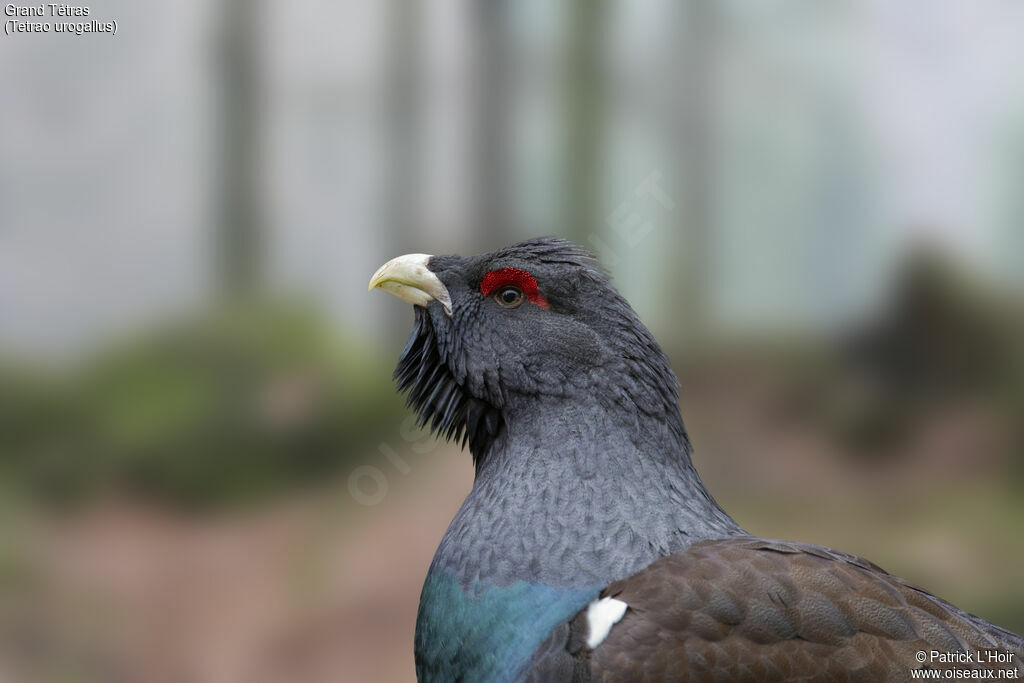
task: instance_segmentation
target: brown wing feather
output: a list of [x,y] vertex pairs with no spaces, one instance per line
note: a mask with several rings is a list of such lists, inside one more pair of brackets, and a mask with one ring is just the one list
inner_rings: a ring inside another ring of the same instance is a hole
[[919,663],[916,658],[917,651],[972,652],[991,650],[1013,653],[1012,663],[990,664],[992,668],[1018,667],[1018,677],[1024,677],[1024,647],[1020,638],[955,607],[853,555],[818,546],[745,537],[696,543],[684,552],[660,560],[632,577],[610,584],[603,594],[625,601],[629,606],[624,618],[595,650],[588,653],[592,680],[615,681],[820,681],[863,681],[910,680],[912,668],[958,669],[985,668],[980,663]]

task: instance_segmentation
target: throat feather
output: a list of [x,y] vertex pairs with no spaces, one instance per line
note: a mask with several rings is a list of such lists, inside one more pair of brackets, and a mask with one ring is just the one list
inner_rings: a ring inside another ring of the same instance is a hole
[[479,463],[501,430],[503,424],[500,412],[496,408],[468,393],[445,361],[427,311],[416,306],[414,326],[394,373],[394,378],[400,391],[407,393],[406,404],[417,412],[419,426],[428,426],[431,432],[448,440],[453,440],[464,446],[468,443],[475,465]]

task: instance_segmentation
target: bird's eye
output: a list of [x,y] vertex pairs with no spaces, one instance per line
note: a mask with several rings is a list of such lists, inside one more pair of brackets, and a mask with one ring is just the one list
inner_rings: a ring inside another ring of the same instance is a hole
[[539,289],[536,279],[528,272],[515,268],[509,267],[491,271],[485,274],[480,282],[480,290],[484,297],[491,297],[500,305],[507,308],[517,308],[525,299],[543,309],[549,309],[549,303]]
[[494,295],[494,299],[502,306],[508,308],[514,308],[520,305],[524,297],[523,292],[519,287],[511,286],[507,286],[499,289]]

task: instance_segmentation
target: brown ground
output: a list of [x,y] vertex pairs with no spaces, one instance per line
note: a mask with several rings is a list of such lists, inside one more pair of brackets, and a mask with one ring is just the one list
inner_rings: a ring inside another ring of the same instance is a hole
[[[347,492],[346,482],[254,512],[214,518],[182,516],[113,501],[70,519],[7,521],[0,530],[17,529],[14,559],[5,560],[0,542],[0,681],[62,681],[148,683],[225,683],[413,680],[412,639],[419,588],[436,544],[471,483],[469,456],[448,446],[420,455],[407,447],[411,473],[402,476],[377,456],[391,488],[379,506],[359,506]],[[898,464],[869,468],[826,455],[830,446],[821,438],[765,417],[757,387],[720,382],[689,388],[685,412],[697,448],[696,463],[720,501],[751,531],[763,535],[824,543],[859,553],[977,612],[1010,601],[1009,615],[1020,611],[1024,598],[1003,593],[1018,583],[1024,552],[1019,535],[1024,509],[1015,493],[997,483],[991,464],[976,456],[989,450],[969,411],[959,411],[923,430],[911,453]]]
[[364,508],[350,500],[344,487],[252,514],[214,520],[176,516],[111,502],[76,519],[36,526],[28,555],[33,578],[5,623],[0,620],[0,681],[122,681],[134,683],[222,683],[414,680],[411,648],[418,595],[426,567],[447,524],[471,484],[471,467],[461,453],[440,449],[414,466],[418,481],[402,481],[396,473],[389,496],[377,506]]

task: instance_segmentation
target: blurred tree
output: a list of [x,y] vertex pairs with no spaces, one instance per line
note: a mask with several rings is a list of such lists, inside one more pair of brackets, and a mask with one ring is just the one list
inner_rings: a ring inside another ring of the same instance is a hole
[[229,298],[248,297],[259,288],[264,266],[263,252],[265,236],[263,194],[264,87],[260,56],[263,52],[263,0],[224,0],[217,42],[222,49],[217,90],[219,97],[219,127],[216,138],[220,141],[220,182],[218,228],[218,274],[223,295]]
[[944,405],[964,405],[971,401],[984,407],[991,423],[986,428],[1000,433],[1014,458],[1019,458],[1024,448],[1020,433],[1022,352],[1018,343],[1022,328],[1019,302],[996,296],[988,283],[978,280],[951,255],[926,245],[911,252],[903,263],[889,308],[863,329],[852,332],[841,341],[837,354],[843,372],[834,384],[834,397],[821,403],[837,436],[861,455],[888,456],[922,424],[940,415]]
[[996,211],[1000,231],[1001,255],[999,259],[1010,280],[1019,288],[1024,288],[1024,194],[1019,190],[1024,184],[1024,110],[1020,110],[1012,119],[1001,140],[996,177],[1001,178],[1003,182],[994,190],[998,193]]
[[420,62],[422,57],[422,4],[416,0],[392,0],[388,3],[389,15],[386,67],[387,91],[387,177],[391,181],[384,184],[381,200],[384,215],[383,226],[387,233],[387,243],[403,243],[404,239],[420,228],[416,216],[421,173],[420,152],[422,123],[418,115],[423,110]]
[[564,158],[565,180],[564,216],[561,233],[582,244],[588,244],[587,236],[601,228],[601,190],[605,115],[607,110],[605,52],[608,6],[607,0],[572,0],[569,5],[567,51],[564,136],[565,142]]
[[475,75],[476,115],[473,145],[475,170],[474,215],[474,228],[481,238],[480,248],[492,249],[507,241],[512,217],[508,201],[510,181],[508,145],[511,107],[513,99],[510,94],[511,64],[511,50],[508,23],[511,8],[506,0],[479,0],[472,5],[472,17],[475,23],[476,70]]
[[712,86],[718,23],[717,11],[713,0],[691,0],[674,6],[682,38],[678,43],[677,63],[682,67],[681,84],[676,91],[674,111],[677,115],[677,123],[672,129],[675,133],[678,192],[683,208],[679,233],[680,247],[673,253],[684,260],[676,269],[682,294],[677,305],[685,313],[687,324],[677,327],[672,344],[688,352],[698,352],[705,338],[709,323],[712,243],[712,216],[711,207],[714,196],[713,131],[715,96]]

